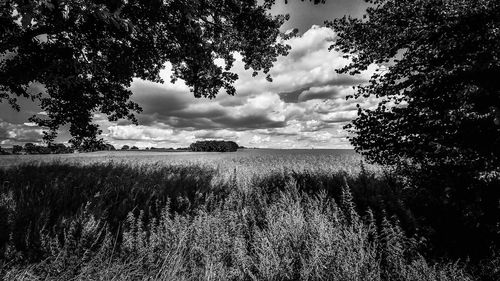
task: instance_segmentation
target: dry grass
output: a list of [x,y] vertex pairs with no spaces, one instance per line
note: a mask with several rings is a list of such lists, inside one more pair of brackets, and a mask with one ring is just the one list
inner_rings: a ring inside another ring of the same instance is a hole
[[216,161],[209,160],[133,163],[49,163],[16,166],[0,171],[2,186],[0,202],[0,226],[9,234],[0,238],[2,259],[0,273],[5,280],[471,280],[458,263],[445,262],[431,263],[418,254],[418,240],[405,234],[401,227],[404,210],[398,204],[396,182],[375,167],[362,167],[354,156],[327,157],[289,156],[278,155],[236,158],[224,155]]

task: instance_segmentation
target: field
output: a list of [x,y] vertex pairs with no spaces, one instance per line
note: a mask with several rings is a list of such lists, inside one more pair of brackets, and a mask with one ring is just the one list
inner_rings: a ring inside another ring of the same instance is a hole
[[384,169],[363,163],[361,157],[348,150],[243,150],[235,153],[145,152],[105,152],[82,154],[42,156],[0,156],[0,230],[0,277],[6,280],[474,280],[462,261],[447,260],[431,261],[420,251],[424,242],[415,233],[414,219],[402,200],[403,182]]

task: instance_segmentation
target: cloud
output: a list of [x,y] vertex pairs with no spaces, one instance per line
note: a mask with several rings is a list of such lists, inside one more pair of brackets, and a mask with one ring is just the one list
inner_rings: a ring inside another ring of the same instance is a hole
[[329,123],[337,123],[346,122],[352,120],[356,117],[357,113],[356,111],[341,111],[337,112],[334,112],[326,114],[322,117],[322,121]]
[[337,86],[326,86],[324,87],[312,87],[305,91],[301,92],[297,99],[298,99],[299,102],[316,99],[328,99],[333,98],[339,95],[339,90]]
[[36,143],[41,142],[43,136],[42,129],[38,127],[35,127],[28,123],[27,125],[23,124],[15,124],[3,121],[4,120],[0,119],[0,143],[4,145],[8,145],[19,144],[30,142]]
[[[109,136],[115,140],[146,141],[181,143],[183,138],[186,145],[193,139],[230,139],[247,146],[263,146],[308,147],[314,144],[326,147],[348,147],[347,134],[343,129],[344,124],[356,117],[357,111],[356,104],[361,103],[365,106],[372,106],[375,100],[364,101],[346,100],[346,95],[354,94],[352,87],[367,82],[376,68],[372,65],[368,70],[356,76],[335,73],[335,69],[350,63],[341,53],[327,50],[329,46],[337,35],[330,29],[314,25],[300,37],[292,38],[288,42],[292,48],[289,56],[278,58],[270,73],[274,80],[270,84],[262,74],[253,77],[251,71],[245,70],[240,54],[235,54],[237,59],[232,69],[239,77],[235,84],[237,95],[230,96],[222,92],[214,99],[195,99],[183,82],[159,84],[135,80],[132,87],[133,99],[145,109],[138,117],[141,126],[134,130],[127,122],[117,123],[121,128],[111,129]],[[168,65],[161,75],[167,82],[172,68]],[[147,130],[154,127],[158,130]]]
[[192,103],[192,98],[188,97],[187,89],[184,90],[178,89],[173,85],[163,85],[140,80],[135,80],[130,89],[133,93],[132,100],[140,105],[143,110],[142,115],[161,114],[168,113],[185,109]]
[[172,140],[173,130],[171,129],[164,129],[147,127],[141,126],[128,125],[124,126],[112,126],[107,129],[109,130],[108,137],[117,140],[138,140],[157,141],[161,141]]
[[238,134],[239,133],[228,130],[219,130],[215,131],[204,130],[200,131],[199,131],[194,134],[194,137],[198,139],[206,139],[225,140],[235,140],[238,138]]

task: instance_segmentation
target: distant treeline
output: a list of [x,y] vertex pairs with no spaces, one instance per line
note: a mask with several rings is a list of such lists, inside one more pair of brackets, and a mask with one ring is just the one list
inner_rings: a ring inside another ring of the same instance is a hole
[[[74,153],[75,151],[82,152],[107,151],[115,151],[116,149],[113,145],[106,143],[97,143],[92,145],[88,145],[83,148],[77,149],[72,146],[67,146],[61,143],[50,144],[46,146],[42,145],[38,145],[31,143],[26,143],[24,146],[16,145],[9,149],[4,149],[0,146],[0,155],[17,154],[61,154]],[[199,141],[192,143],[189,147],[169,148],[163,148],[147,147],[143,149],[140,149],[136,146],[123,145],[119,150],[145,150],[168,151],[195,151],[218,152],[230,152],[237,151],[238,148],[245,148],[232,141],[222,141],[211,140],[207,141]]]
[[193,151],[219,152],[232,152],[236,151],[240,147],[235,142],[231,141],[221,141],[212,140],[208,141],[198,141],[190,145],[190,149]]
[[189,148],[183,147],[175,148],[169,147],[171,148],[153,147],[146,147],[142,149],[141,149],[136,146],[129,147],[131,146],[128,145],[123,145],[120,150],[147,150],[166,151],[172,151],[189,150]]
[[50,144],[46,146],[40,145],[36,145],[32,143],[27,143],[23,146],[19,145],[15,145],[9,150],[0,148],[0,154],[61,154],[74,153],[76,150],[81,152],[102,151],[110,151],[115,150],[114,146],[110,144],[102,143],[91,148],[88,148],[84,150],[78,150],[71,146],[67,146],[61,143]]

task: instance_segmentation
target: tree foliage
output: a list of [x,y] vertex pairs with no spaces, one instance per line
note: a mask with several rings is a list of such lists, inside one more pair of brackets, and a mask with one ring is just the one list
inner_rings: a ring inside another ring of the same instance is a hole
[[18,145],[13,145],[12,149],[12,153],[14,154],[18,154],[22,152],[23,149],[22,146]]
[[238,147],[239,147],[235,142],[231,141],[222,141],[210,140],[208,141],[198,141],[194,143],[192,143],[189,147],[191,151],[195,151],[216,152],[232,152],[237,151]]
[[[354,147],[371,161],[383,164],[409,164],[421,187],[425,185],[425,191],[420,191],[420,210],[425,213],[432,226],[440,229],[444,244],[449,243],[450,248],[467,249],[464,244],[456,248],[457,241],[447,235],[461,227],[460,233],[451,234],[470,238],[471,232],[477,235],[478,240],[491,242],[492,234],[500,243],[498,224],[500,220],[499,192],[500,176],[500,35],[500,2],[495,0],[370,0],[371,5],[363,19],[344,17],[328,23],[337,32],[338,38],[330,48],[345,52],[352,62],[337,72],[357,74],[374,64],[381,66],[367,84],[359,86],[354,98],[375,97],[380,101],[375,108],[359,108],[357,118],[347,127],[353,135],[350,140]],[[478,244],[469,243],[471,249]]]
[[356,134],[351,139],[354,146],[371,160],[390,165],[399,158],[410,159],[418,163],[429,165],[459,163],[478,166],[477,170],[490,171],[497,169],[499,165],[500,145],[499,122],[500,116],[500,37],[500,2],[492,0],[434,0],[400,1],[385,0],[381,1],[368,1],[376,5],[368,9],[366,19],[341,18],[329,24],[338,32],[338,39],[332,47],[350,54],[353,62],[338,72],[356,74],[375,62],[385,69],[373,75],[369,84],[359,87],[355,97],[377,96],[381,101],[376,109],[360,109],[358,117],[349,128]]
[[[287,54],[289,46],[282,44],[279,28],[287,18],[286,16],[272,16],[268,11],[276,0],[252,1],[162,0],[145,1],[133,0],[101,0],[97,1],[77,0],[60,1],[40,0],[32,1],[8,0],[0,2],[0,101],[7,100],[14,108],[19,109],[16,97],[24,97],[39,101],[47,116],[33,116],[31,120],[48,129],[44,137],[48,141],[53,140],[60,126],[68,124],[74,146],[80,146],[87,138],[92,139],[101,132],[93,120],[94,113],[103,113],[112,121],[122,118],[127,118],[135,122],[134,112],[140,112],[139,105],[129,100],[132,93],[129,88],[134,77],[157,82],[163,82],[158,74],[166,62],[171,62],[173,69],[172,82],[182,78],[196,97],[214,98],[222,89],[232,96],[236,91],[232,84],[238,76],[230,71],[235,60],[234,53],[238,52],[242,55],[245,68],[252,68],[255,76],[258,72],[268,73],[278,56]],[[33,93],[28,89],[33,82],[43,85],[45,91]],[[222,60],[224,65],[216,64],[216,59]]]

